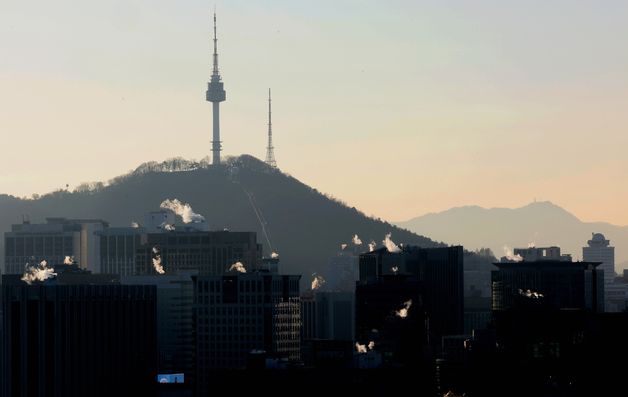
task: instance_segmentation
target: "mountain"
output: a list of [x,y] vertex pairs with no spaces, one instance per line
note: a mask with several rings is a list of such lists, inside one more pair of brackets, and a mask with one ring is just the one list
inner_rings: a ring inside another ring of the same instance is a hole
[[476,206],[457,207],[438,213],[433,213],[418,217],[405,222],[398,222],[397,225],[418,233],[425,233],[433,238],[445,240],[453,244],[462,244],[468,249],[477,249],[483,247],[492,249],[496,256],[503,256],[503,246],[514,247],[527,247],[530,242],[538,246],[557,245],[561,247],[563,252],[572,254],[574,258],[582,258],[582,247],[586,245],[593,232],[603,233],[616,248],[616,261],[618,270],[628,263],[621,263],[628,260],[628,228],[601,222],[583,222],[564,209],[550,202],[535,202],[519,208],[493,208],[487,209]]
[[[256,231],[266,255],[270,255],[270,248],[260,226],[264,221],[274,250],[280,254],[282,271],[306,275],[309,280],[310,273],[324,271],[329,257],[340,251],[340,243],[351,243],[352,236],[357,233],[365,244],[373,240],[380,244],[386,233],[391,233],[394,241],[426,247],[432,247],[445,245],[402,229],[380,220],[367,217],[359,211],[323,194],[292,177],[268,166],[254,157],[245,155],[228,159],[222,167],[211,167],[206,161],[194,162],[181,159],[174,159],[161,163],[145,163],[129,174],[118,177],[107,183],[83,184],[72,192],[62,190],[31,199],[22,199],[0,194],[0,232],[9,231],[11,224],[22,222],[22,214],[28,215],[33,223],[44,222],[46,217],[97,218],[106,220],[113,226],[128,226],[133,221],[142,222],[144,212],[158,209],[163,200],[176,198],[190,204],[194,211],[205,216],[211,230]],[[4,257],[4,239],[1,239],[0,254]]]

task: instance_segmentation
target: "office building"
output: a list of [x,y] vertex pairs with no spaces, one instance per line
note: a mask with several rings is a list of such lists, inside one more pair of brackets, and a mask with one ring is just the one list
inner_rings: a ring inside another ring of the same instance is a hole
[[118,274],[121,276],[127,276],[134,275],[136,270],[136,256],[138,250],[146,239],[146,231],[144,228],[122,227],[112,227],[97,232],[100,248],[99,248],[101,271],[104,273]]
[[514,256],[523,260],[530,262],[545,260],[554,261],[572,261],[571,255],[567,254],[562,254],[560,247],[556,246],[544,247],[536,247],[532,247],[522,248],[514,248]]
[[498,270],[492,271],[492,308],[493,312],[508,310],[519,305],[540,305],[554,309],[577,309],[595,311],[603,311],[604,305],[604,281],[602,271],[598,269],[599,262],[569,262],[560,260],[546,260],[494,263]]
[[599,233],[593,233],[591,239],[587,241],[588,246],[582,248],[583,261],[601,262],[599,269],[604,272],[605,302],[607,311],[619,311],[623,309],[623,302],[618,302],[618,300],[623,301],[625,293],[623,286],[613,286],[616,277],[615,268],[615,247],[610,245],[610,240],[607,240],[603,234]]
[[241,262],[249,272],[260,267],[262,260],[262,246],[256,242],[256,232],[205,231],[189,230],[178,230],[159,233],[149,233],[142,237],[141,244],[136,250],[135,271],[136,275],[151,274],[156,274],[153,260],[158,254],[165,273],[190,270],[197,270],[200,275],[223,275],[235,262]]
[[194,277],[194,306],[196,322],[198,390],[199,395],[206,395],[211,385],[210,370],[221,368],[244,368],[250,351],[264,351],[268,357],[286,359],[291,361],[300,360],[300,338],[301,328],[299,285],[300,276],[279,275],[266,272],[257,271],[244,273],[234,272],[221,276],[202,276]]
[[320,339],[353,341],[355,334],[355,294],[350,292],[322,291],[316,290],[303,295],[301,298],[301,309],[303,328],[303,340]]
[[[438,248],[424,248],[405,246],[398,252],[389,252],[385,247],[359,256],[359,274],[360,280],[357,286],[378,282],[383,276],[400,275],[406,276],[409,281],[416,280],[422,304],[429,322],[429,336],[430,344],[437,347],[441,345],[441,337],[445,335],[457,335],[462,334],[464,328],[463,305],[463,248],[459,246]],[[356,292],[356,304],[359,305]],[[358,316],[356,311],[356,321]]]
[[120,285],[114,275],[93,275],[83,271],[67,269],[66,275],[60,266],[54,269],[60,274],[43,282],[36,281],[29,285],[22,281],[18,275],[4,275],[2,292],[4,315],[2,342],[4,366],[0,386],[6,396],[75,396],[148,395],[151,391],[156,377],[156,292],[154,286]]
[[157,357],[157,369],[159,374],[168,379],[173,377],[172,374],[183,374],[175,378],[178,382],[183,381],[191,391],[195,383],[196,352],[194,334],[193,303],[193,292],[192,277],[195,272],[182,272],[162,275],[128,276],[122,278],[122,285],[151,285],[156,287]]
[[385,275],[374,281],[357,283],[355,296],[356,304],[356,343],[365,346],[368,352],[368,346],[373,342],[375,348],[384,355],[387,365],[397,365],[416,366],[423,358],[425,346],[429,344],[429,338],[426,320],[425,308],[423,304],[421,283],[414,278],[404,275]]
[[4,274],[23,274],[26,263],[33,264],[46,260],[52,267],[64,263],[66,256],[73,257],[81,267],[97,273],[101,271],[98,239],[95,233],[109,227],[106,221],[95,219],[46,218],[46,224],[32,224],[28,222],[12,225],[11,232],[5,232],[5,269]]

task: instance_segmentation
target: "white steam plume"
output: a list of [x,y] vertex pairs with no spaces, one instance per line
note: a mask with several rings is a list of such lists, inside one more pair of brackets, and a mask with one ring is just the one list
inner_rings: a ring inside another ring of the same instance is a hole
[[164,222],[160,225],[162,229],[166,230],[167,231],[175,231],[176,229],[174,225],[170,224]]
[[279,258],[279,254],[275,252],[272,252],[271,254],[271,258],[275,259],[278,258]]
[[375,250],[376,246],[376,242],[374,240],[370,240],[372,241],[368,244],[369,250],[369,252],[371,252]]
[[240,262],[239,261],[233,264],[232,264],[228,270],[229,271],[236,271],[240,273],[246,273],[246,269],[244,265]]
[[139,223],[138,223],[134,221],[131,223],[131,227],[134,228],[139,228]]
[[153,250],[153,256],[152,260],[155,271],[159,274],[164,274],[165,270],[163,269],[161,257],[159,249],[157,247],[153,247],[152,252]]
[[412,305],[412,299],[409,300],[405,302],[404,303],[404,308],[401,309],[395,312],[398,317],[402,318],[406,318],[408,315],[409,310]]
[[383,243],[389,252],[393,253],[397,253],[401,251],[401,249],[392,241],[391,237],[391,233],[387,233],[383,242]]
[[72,256],[65,256],[64,263],[66,265],[73,265],[74,263],[74,257]]
[[29,285],[34,281],[43,281],[56,275],[53,268],[48,268],[47,261],[43,260],[37,265],[32,266],[26,263],[25,271],[21,279]]
[[362,240],[357,236],[359,235],[355,234],[352,239],[352,243],[355,245],[362,245]]
[[355,346],[357,353],[362,354],[364,354],[368,352],[368,350],[373,350],[375,343],[374,341],[371,341],[367,344],[369,345],[363,344],[361,344],[358,342],[355,343]]
[[341,244],[341,250],[345,250],[347,246],[347,244],[343,244],[345,243]]
[[541,293],[537,293],[539,292],[532,291],[529,289],[525,290],[519,289],[519,294],[528,298],[537,299],[542,298],[545,296]]
[[174,212],[178,215],[181,216],[184,223],[200,223],[205,221],[205,218],[201,215],[194,212],[191,207],[188,203],[184,203],[176,199],[172,200],[168,199],[161,202],[160,208],[168,209]]
[[508,260],[516,262],[520,262],[523,261],[523,257],[520,257],[522,256],[518,254],[514,255],[512,250],[507,246],[504,246],[503,248],[505,256]]
[[326,281],[322,276],[318,275],[315,273],[312,274],[313,278],[313,279],[311,283],[311,290],[316,290],[323,286],[326,282]]

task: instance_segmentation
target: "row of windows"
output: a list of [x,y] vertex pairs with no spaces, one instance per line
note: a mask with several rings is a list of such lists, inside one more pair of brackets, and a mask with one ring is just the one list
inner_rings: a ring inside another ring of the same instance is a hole
[[73,236],[27,236],[25,237],[8,237],[5,239],[6,253],[7,256],[20,256],[43,255],[71,255],[73,251]]
[[205,333],[212,337],[216,335],[220,338],[224,337],[227,340],[231,340],[231,336],[233,336],[235,340],[236,335],[234,334],[239,334],[237,339],[244,338],[247,333],[261,333],[262,329],[260,326],[239,326],[234,327],[230,326],[217,326],[219,327],[198,326],[199,333]]
[[262,323],[262,317],[240,316],[236,318],[232,316],[231,317],[223,316],[214,316],[210,319],[206,318],[201,318],[197,321],[199,325],[217,324],[218,325],[223,324],[227,324],[231,325],[238,324],[242,325],[247,324],[251,324]]
[[[238,302],[231,302],[234,303],[246,304],[250,305],[255,304],[259,304],[263,303],[263,296],[258,294],[259,295],[250,295],[238,294]],[[199,304],[210,305],[225,303],[222,300],[222,295],[213,295],[203,295],[199,296],[198,301]]]
[[203,307],[197,309],[197,313],[200,319],[204,316],[236,316],[253,315],[258,314],[260,317],[263,312],[263,308],[261,306],[247,307],[231,307],[227,305],[223,305],[222,307]]
[[214,344],[217,343],[224,345],[228,344],[241,345],[244,343],[253,342],[260,342],[263,340],[262,336],[261,331],[257,333],[253,333],[238,335],[227,335],[221,334],[213,335],[213,334],[199,341],[199,345],[201,348],[206,347],[210,342]]

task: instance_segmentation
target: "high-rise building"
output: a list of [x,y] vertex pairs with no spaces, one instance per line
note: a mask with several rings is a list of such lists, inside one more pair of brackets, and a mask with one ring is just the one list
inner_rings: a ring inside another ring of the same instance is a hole
[[[33,282],[31,286],[22,281],[18,275],[5,275],[2,288],[4,316],[2,335],[3,359],[4,364],[0,386],[6,396],[73,396],[148,395],[151,391],[156,377],[156,292],[154,286],[120,285],[113,275],[93,275],[79,271],[71,271],[42,282]],[[63,264],[54,269],[59,273]]]
[[11,232],[5,232],[5,274],[22,274],[27,263],[33,264],[46,260],[52,267],[64,263],[66,256],[74,257],[80,267],[91,270],[96,273],[101,271],[100,266],[99,241],[96,233],[107,228],[109,223],[98,219],[82,219],[46,218],[46,224],[32,224],[28,222],[12,225]]
[[398,252],[390,252],[385,248],[380,249],[360,255],[359,266],[360,281],[357,285],[376,282],[384,276],[395,275],[402,275],[409,276],[407,280],[415,280],[419,282],[421,300],[429,322],[429,341],[434,346],[441,346],[441,336],[462,334],[464,326],[463,315],[463,248],[459,246],[436,248],[424,248],[405,246]]
[[212,151],[212,165],[218,165],[221,163],[220,154],[222,147],[220,137],[219,103],[226,100],[226,93],[224,89],[224,85],[221,79],[218,66],[217,40],[216,27],[216,15],[214,12],[214,33],[213,42],[214,46],[213,61],[213,69],[211,77],[206,93],[206,100],[212,102],[213,112],[213,128]]
[[192,277],[196,272],[181,272],[161,275],[129,276],[121,278],[122,285],[152,285],[156,287],[157,327],[157,349],[158,357],[157,366],[158,374],[162,375],[182,374],[183,383],[188,385],[189,390],[193,390],[195,381],[196,352],[194,334],[193,307],[193,292]]
[[323,339],[353,341],[355,334],[355,294],[352,292],[328,291],[322,291],[316,290],[301,297],[301,311],[303,327],[303,339]]
[[356,325],[356,343],[363,346],[364,352],[372,346],[385,357],[386,365],[393,365],[416,366],[422,363],[423,354],[429,341],[426,311],[422,296],[423,291],[421,283],[414,277],[399,274],[395,275],[383,275],[374,280],[366,282],[359,282],[356,287],[355,297],[356,305],[355,315]]
[[[583,260],[593,262],[601,262],[601,264],[598,268],[604,272],[605,301],[608,305],[607,310],[612,311],[620,311],[618,310],[613,310],[614,304],[610,302],[614,291],[613,285],[615,278],[615,247],[610,246],[610,240],[607,240],[603,234],[599,233],[593,233],[591,239],[587,242],[588,246],[582,248]],[[621,296],[623,294],[623,285],[620,289]]]
[[262,246],[256,242],[256,232],[245,232],[180,230],[158,233],[150,233],[143,236],[140,245],[136,250],[135,267],[135,274],[139,275],[150,274],[156,274],[153,260],[158,256],[166,274],[183,270],[197,270],[200,275],[223,275],[234,263],[241,262],[248,271],[259,268],[262,261]]
[[528,305],[532,304],[541,305],[555,309],[577,309],[595,311],[603,311],[604,305],[604,281],[602,275],[602,271],[598,269],[599,262],[575,262],[559,260],[539,260],[535,261],[505,262],[494,263],[498,270],[492,271],[492,311],[499,311],[508,310],[519,305]]
[[221,368],[244,368],[249,354],[253,351],[264,351],[271,357],[298,360],[300,356],[300,337],[301,327],[299,285],[300,276],[280,275],[258,271],[245,273],[235,272],[221,276],[202,276],[194,277],[194,306],[196,322],[198,390],[198,395],[206,395],[211,383],[210,370]]

